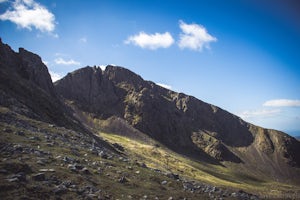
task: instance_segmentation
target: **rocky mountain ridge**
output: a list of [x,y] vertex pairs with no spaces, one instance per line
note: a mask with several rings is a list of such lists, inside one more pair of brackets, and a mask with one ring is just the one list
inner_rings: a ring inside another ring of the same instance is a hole
[[239,163],[246,169],[251,171],[254,165],[259,166],[254,170],[264,176],[276,173],[276,179],[285,180],[289,180],[299,173],[294,171],[293,167],[299,168],[300,164],[300,155],[297,153],[300,149],[300,145],[297,140],[284,133],[255,126],[244,121],[238,117],[213,105],[201,101],[191,96],[171,91],[161,87],[149,81],[145,81],[139,76],[122,67],[108,66],[104,71],[96,67],[87,67],[74,71],[55,83],[55,90],[64,98],[73,102],[73,106],[87,113],[91,113],[94,118],[105,120],[111,117],[118,117],[125,120],[130,126],[158,141],[175,151],[203,161],[222,164],[222,162]]
[[[78,161],[70,163],[78,173],[75,164],[79,162],[85,163],[86,167],[96,170],[96,166],[91,166],[92,161],[99,162],[97,155],[102,151],[115,156],[128,154],[127,150],[118,144],[109,142],[99,138],[98,133],[103,131],[124,136],[130,141],[143,141],[146,146],[150,140],[154,142],[149,155],[157,155],[157,149],[167,147],[181,156],[199,164],[215,179],[228,181],[230,177],[239,177],[231,182],[243,179],[260,184],[271,182],[295,185],[299,184],[300,177],[300,142],[284,133],[255,126],[220,108],[197,99],[191,96],[169,90],[159,86],[122,67],[109,66],[103,71],[98,67],[86,67],[70,73],[53,85],[47,68],[42,62],[40,57],[22,48],[16,53],[7,45],[0,42],[0,117],[1,135],[0,152],[4,159],[0,167],[6,170],[0,172],[0,176],[9,172],[7,163],[20,159],[26,163],[31,156],[43,149],[50,149],[50,154],[45,153],[53,163],[48,162],[60,172],[65,171],[65,164],[60,161],[59,157],[64,151],[67,156],[75,156]],[[59,196],[68,191],[80,193],[78,188],[73,189],[68,186],[60,186],[61,181],[52,181],[52,176],[47,180],[48,176],[42,175],[43,179],[51,186],[63,187],[63,193],[55,194]],[[127,169],[120,178],[122,184],[128,181],[128,186],[134,183],[127,179],[142,181]],[[153,187],[163,187],[161,181],[157,186],[152,179],[154,173],[148,170],[143,170]],[[90,176],[90,171],[86,174],[82,171],[73,181],[77,183],[86,176]],[[31,163],[29,175],[35,181],[35,176],[30,174],[37,169],[36,164]],[[109,162],[114,167],[123,166],[116,158]],[[216,173],[207,169],[205,165],[222,170]],[[13,185],[6,185],[1,182],[0,187],[12,189]],[[117,177],[120,172],[116,170],[107,172]],[[180,188],[178,184],[167,186],[166,192],[173,187]],[[27,150],[27,142],[34,146],[33,150]],[[191,174],[195,173],[198,169],[191,165]],[[92,180],[98,183],[98,174]],[[176,169],[184,176],[184,170]],[[241,195],[252,197],[241,191]],[[214,190],[213,194],[222,197],[221,193],[217,195]],[[173,161],[177,162],[178,158],[173,157]],[[170,170],[167,163],[165,169]],[[109,170],[111,165],[104,168]],[[208,199],[214,198],[209,194]],[[149,156],[145,160],[152,160]],[[14,171],[19,173],[19,168]],[[140,159],[142,155],[135,157]],[[85,160],[84,155],[88,156]]]

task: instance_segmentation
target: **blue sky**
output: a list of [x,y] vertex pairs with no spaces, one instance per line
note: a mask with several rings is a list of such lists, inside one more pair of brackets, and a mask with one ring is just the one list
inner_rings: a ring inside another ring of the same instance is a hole
[[106,0],[93,1],[65,0],[0,0],[0,36],[3,42],[9,44],[16,52],[19,47],[23,47],[41,56],[55,80],[80,67],[112,64],[126,67],[148,80],[165,85],[173,90],[194,96],[204,101],[218,106],[241,117],[247,121],[261,126],[285,131],[293,135],[300,134],[300,3],[296,0],[229,0],[225,1],[217,0],[143,0]]

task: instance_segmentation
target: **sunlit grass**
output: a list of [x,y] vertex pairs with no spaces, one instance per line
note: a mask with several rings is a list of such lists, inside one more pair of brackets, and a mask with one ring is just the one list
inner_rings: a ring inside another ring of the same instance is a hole
[[126,153],[129,156],[145,163],[148,167],[158,169],[162,171],[174,173],[186,178],[200,181],[209,184],[221,187],[242,189],[249,192],[254,192],[263,196],[268,196],[271,192],[273,197],[280,196],[284,191],[299,190],[299,188],[293,186],[280,183],[262,180],[243,174],[237,173],[229,167],[204,163],[192,160],[167,149],[162,145],[150,139],[148,143],[141,141],[135,140],[119,135],[100,132],[100,136],[112,143],[117,143],[121,145],[126,149]]

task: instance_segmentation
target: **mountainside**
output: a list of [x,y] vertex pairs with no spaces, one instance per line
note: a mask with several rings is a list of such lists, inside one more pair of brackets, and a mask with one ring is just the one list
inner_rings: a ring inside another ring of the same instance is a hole
[[264,129],[248,123],[236,116],[220,108],[184,94],[175,92],[161,87],[152,82],[143,80],[140,76],[122,67],[109,66],[103,71],[98,67],[87,67],[74,71],[53,84],[47,68],[39,56],[22,48],[16,53],[7,45],[0,42],[0,127],[1,135],[0,150],[0,199],[28,198],[39,199],[61,198],[80,199],[205,199],[225,198],[230,199],[257,199],[257,195],[252,195],[239,189],[270,197],[297,197],[300,190],[300,142],[286,134],[275,130]]
[[[208,192],[215,193],[216,196],[226,195],[230,199],[236,199],[240,196],[251,197],[258,197],[242,191],[238,193],[233,190],[212,189],[212,186],[176,176],[172,178],[166,170],[162,171],[148,168],[139,157],[129,157],[128,152],[120,145],[103,141],[96,132],[93,133],[78,120],[74,117],[72,112],[59,97],[53,85],[46,66],[42,62],[40,57],[22,48],[15,52],[0,40],[0,175],[0,199],[135,199],[165,199],[169,198],[180,199],[184,198],[193,199],[210,199]],[[127,131],[131,134],[134,128],[128,127]],[[231,193],[236,195],[230,198]],[[191,194],[191,190],[196,191]]]
[[239,163],[242,171],[247,171],[260,177],[275,179],[286,182],[298,180],[300,163],[300,142],[284,133],[255,126],[244,121],[238,117],[213,105],[209,104],[190,96],[168,90],[148,81],[144,81],[141,77],[126,69],[119,67],[107,66],[104,72],[98,67],[87,67],[74,71],[55,83],[56,91],[67,100],[72,101],[72,105],[86,113],[92,114],[93,118],[104,120],[114,116],[125,120],[131,126],[144,133],[175,151],[206,162],[224,164]]

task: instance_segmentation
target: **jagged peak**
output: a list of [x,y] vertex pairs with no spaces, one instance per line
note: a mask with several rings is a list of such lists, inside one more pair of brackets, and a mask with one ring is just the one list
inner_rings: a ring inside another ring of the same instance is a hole
[[3,68],[6,68],[7,71],[13,71],[13,73],[16,73],[26,80],[30,81],[45,91],[52,96],[55,96],[55,92],[47,66],[43,63],[40,56],[29,51],[23,48],[19,48],[19,52],[17,53],[11,49],[10,45],[3,44],[1,39],[0,44],[0,58],[1,62],[0,63]]
[[99,72],[97,73],[101,72],[102,74],[102,71],[100,67],[96,66],[90,67],[92,66],[88,66],[81,68],[74,71],[70,73],[67,74],[71,74],[86,73],[95,73]]
[[47,67],[46,66],[42,61],[41,57],[38,55],[27,50],[23,48],[19,48],[19,50],[18,55],[19,55],[21,59],[29,64],[31,64],[32,67],[36,68],[38,67],[48,71]]
[[[5,64],[15,64],[16,60],[15,58],[16,54],[8,44],[3,43],[1,37],[0,40],[0,62],[4,62],[10,60],[8,61],[12,61],[12,63],[9,63],[6,62]],[[13,58],[15,59],[12,59]]]
[[126,82],[135,86],[136,86],[139,84],[143,84],[144,81],[142,77],[131,71],[123,67],[118,66],[108,65],[105,70],[104,73],[110,80],[117,83]]

